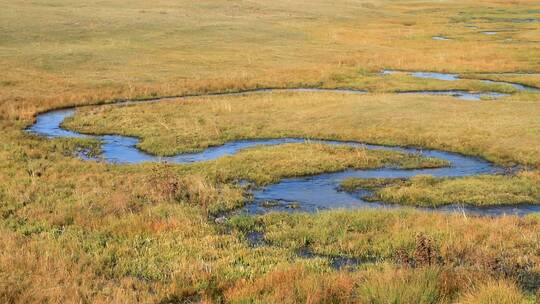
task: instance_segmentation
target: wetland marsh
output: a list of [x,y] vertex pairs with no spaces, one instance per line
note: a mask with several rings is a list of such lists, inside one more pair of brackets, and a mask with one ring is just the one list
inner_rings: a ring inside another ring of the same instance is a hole
[[32,2],[0,0],[0,65],[0,222],[0,303],[537,303],[540,299],[540,118],[539,2],[532,0],[503,1],[272,1],[86,1],[57,0]]

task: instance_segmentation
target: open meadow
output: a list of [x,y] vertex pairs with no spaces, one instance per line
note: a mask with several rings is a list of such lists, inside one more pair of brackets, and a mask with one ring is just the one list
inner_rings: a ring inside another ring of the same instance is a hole
[[459,0],[437,1],[403,0],[271,1],[73,0],[25,1],[0,0],[0,293],[0,303],[531,303],[540,303],[540,0]]

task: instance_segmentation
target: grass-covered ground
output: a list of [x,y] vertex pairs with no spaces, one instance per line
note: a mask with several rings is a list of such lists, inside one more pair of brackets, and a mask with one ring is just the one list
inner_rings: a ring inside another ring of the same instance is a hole
[[[74,156],[81,147],[100,151],[96,142],[80,139],[46,139],[24,133],[37,112],[70,105],[102,103],[117,99],[232,91],[261,87],[351,87],[376,92],[366,95],[292,93],[187,99],[150,105],[82,109],[66,126],[88,132],[140,135],[142,149],[159,155],[196,150],[233,139],[293,136],[355,140],[436,148],[481,156],[504,166],[528,166],[528,171],[511,176],[446,179],[419,178],[395,184],[389,183],[373,194],[386,200],[404,204],[432,205],[456,201],[474,204],[489,202],[538,202],[539,135],[538,94],[517,93],[498,101],[466,102],[445,97],[392,95],[395,90],[458,89],[515,93],[510,86],[485,84],[472,78],[509,80],[539,86],[539,1],[454,0],[450,1],[209,1],[18,1],[0,0],[0,163],[0,303],[184,303],[188,302],[287,303],[534,303],[540,299],[539,216],[482,218],[414,211],[335,211],[312,214],[271,214],[255,217],[236,217],[221,225],[214,222],[214,214],[240,206],[249,198],[236,181],[247,178],[263,185],[286,177],[355,168],[374,168],[389,164],[407,167],[433,165],[433,161],[400,155],[310,144],[254,148],[230,157],[192,165],[141,164],[120,166],[81,160]],[[379,76],[381,69],[453,72],[472,79],[453,82],[417,79],[402,74]],[[340,270],[332,269],[332,258],[350,257],[363,263]],[[254,230],[263,234],[263,246],[253,247],[246,237]],[[453,39],[439,42],[431,37],[442,36]],[[308,249],[315,258],[297,254]],[[482,31],[499,31],[498,35],[484,35]],[[500,72],[536,72],[511,75]]]
[[[231,3],[227,1],[179,1],[161,0],[150,3],[140,0],[124,2],[112,0],[83,2],[61,0],[34,2],[16,2],[5,0],[1,4],[0,62],[3,67],[1,86],[2,117],[29,118],[35,111],[70,104],[124,97],[139,97],[151,95],[177,95],[185,92],[212,91],[260,86],[288,86],[302,84],[318,84],[342,74],[359,70],[373,72],[383,69],[424,70],[462,72],[517,72],[538,71],[538,28],[534,22],[518,22],[529,19],[538,20],[538,4],[534,1],[505,2],[456,0],[447,2],[343,1],[331,4],[323,1],[295,2],[286,1]],[[490,36],[481,31],[513,30]],[[446,36],[454,40],[435,41],[432,36]]]

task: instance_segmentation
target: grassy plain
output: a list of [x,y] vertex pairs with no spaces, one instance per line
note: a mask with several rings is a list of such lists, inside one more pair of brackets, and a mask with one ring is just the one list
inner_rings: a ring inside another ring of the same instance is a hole
[[[158,95],[179,95],[187,92],[216,91],[264,86],[296,86],[300,84],[316,85],[345,72],[365,71],[376,72],[382,69],[423,70],[462,72],[525,72],[538,70],[538,29],[534,23],[510,22],[506,19],[538,19],[537,2],[528,0],[508,2],[499,1],[401,2],[390,1],[340,2],[331,5],[323,1],[297,2],[282,1],[238,3],[232,4],[227,1],[174,2],[165,0],[149,3],[140,0],[127,3],[112,0],[80,3],[75,1],[61,0],[42,2],[17,2],[3,0],[0,14],[2,25],[0,58],[3,68],[1,106],[3,117],[28,119],[37,111],[73,104],[103,101],[118,98]],[[483,35],[482,30],[512,29],[504,35],[515,39],[509,42],[499,36]],[[450,41],[435,41],[430,37],[442,35],[455,39]]]
[[[233,181],[247,177],[265,185],[282,177],[404,161],[400,156],[367,154],[368,161],[357,160],[358,151],[312,145],[294,145],[253,149],[229,158],[188,166],[153,164],[121,166],[78,160],[73,154],[79,147],[99,148],[94,141],[66,139],[46,140],[23,132],[38,112],[65,106],[108,102],[119,99],[230,91],[261,87],[353,87],[381,93],[399,90],[458,89],[512,91],[508,86],[491,86],[472,80],[455,82],[423,81],[402,75],[378,76],[380,69],[425,70],[503,77],[494,72],[540,72],[537,23],[522,20],[540,19],[539,1],[348,1],[150,1],[18,1],[0,0],[0,205],[0,303],[135,303],[237,302],[476,303],[533,303],[539,299],[539,217],[473,218],[413,211],[335,211],[316,214],[271,214],[260,217],[231,219],[229,225],[214,224],[211,214],[243,204],[245,194]],[[309,136],[433,147],[481,156],[508,166],[516,164],[531,166],[531,173],[518,175],[536,191],[540,160],[538,146],[538,96],[520,93],[497,102],[466,103],[448,98],[388,95],[353,96],[334,94],[275,94],[266,96],[200,98],[150,105],[82,111],[68,126],[92,132],[112,132],[142,136],[142,149],[162,154],[199,149],[237,137]],[[370,261],[351,271],[333,269],[328,258],[305,259],[296,254],[304,246],[319,254],[351,257]],[[452,181],[443,181],[432,188],[421,186],[426,197],[432,190],[438,202],[455,193],[441,186]],[[245,236],[251,230],[263,231],[267,246],[252,248]],[[538,74],[512,76],[514,80],[539,85]],[[516,181],[503,177],[494,184],[514,185]],[[441,35],[454,40],[437,42],[430,37]],[[481,31],[508,30],[489,37]],[[165,135],[160,120],[173,130]],[[254,113],[255,106],[270,116]]]

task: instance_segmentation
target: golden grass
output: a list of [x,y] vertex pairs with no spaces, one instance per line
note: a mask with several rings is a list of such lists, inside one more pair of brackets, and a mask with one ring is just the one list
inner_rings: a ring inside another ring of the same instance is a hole
[[[501,1],[469,1],[401,3],[382,1],[361,4],[345,1],[332,5],[319,1],[306,3],[283,1],[242,3],[231,7],[227,1],[199,2],[161,0],[151,5],[143,1],[75,4],[67,0],[56,1],[52,4],[34,3],[14,3],[3,0],[1,18],[4,22],[1,64],[4,68],[0,98],[2,118],[27,117],[37,111],[74,103],[85,103],[124,97],[138,97],[150,95],[174,95],[189,91],[266,86],[284,86],[303,83],[316,84],[334,74],[361,69],[374,72],[384,68],[468,72],[537,71],[538,63],[534,55],[538,50],[534,26],[526,23],[505,23],[491,17],[522,18],[535,18],[534,9],[540,6],[536,1],[523,2],[521,6]],[[501,38],[482,35],[479,31],[510,27],[517,31],[503,34],[516,40],[510,43]],[[431,36],[445,35],[455,39],[451,41],[433,41]],[[477,25],[479,29],[466,28],[470,24]]]
[[227,301],[233,303],[239,303],[254,301],[264,303],[355,303],[353,294],[355,283],[351,275],[343,273],[313,273],[304,267],[294,266],[287,269],[274,271],[253,282],[240,281],[231,291],[225,294]]
[[472,290],[469,294],[464,295],[459,301],[459,303],[468,304],[507,304],[532,303],[532,301],[526,299],[526,297],[522,294],[520,292],[516,285],[511,282],[503,280],[491,280]]

